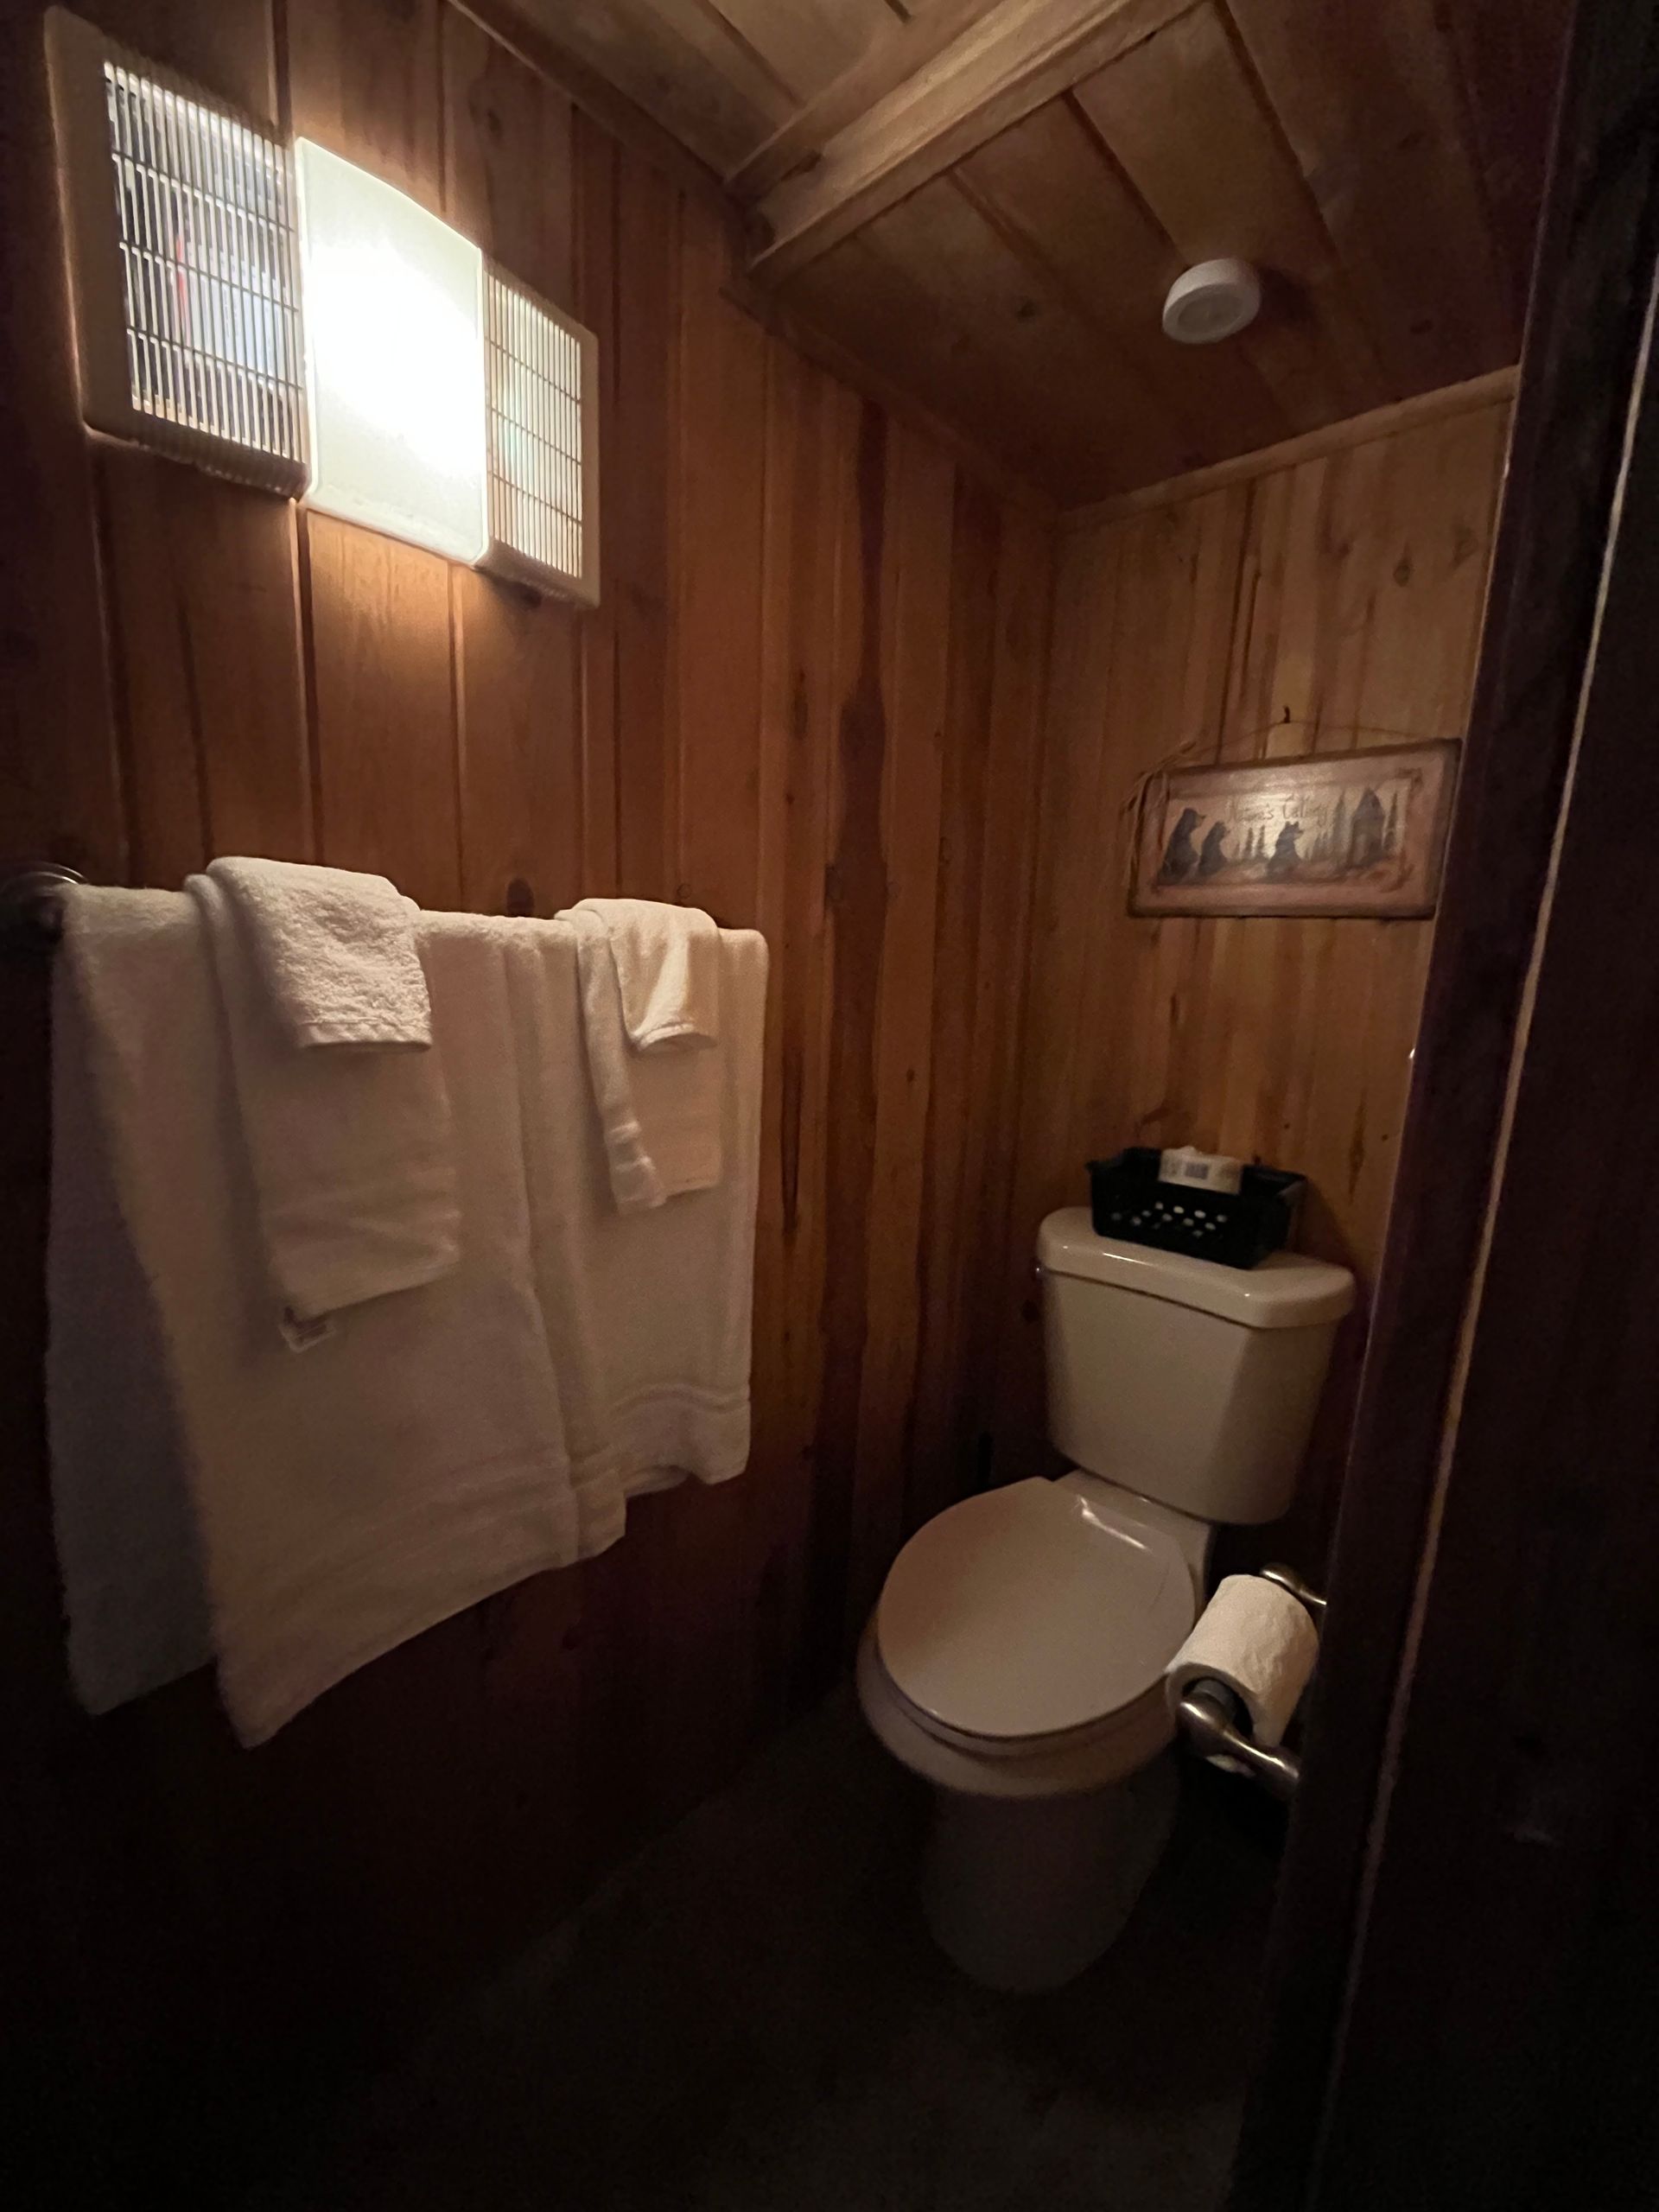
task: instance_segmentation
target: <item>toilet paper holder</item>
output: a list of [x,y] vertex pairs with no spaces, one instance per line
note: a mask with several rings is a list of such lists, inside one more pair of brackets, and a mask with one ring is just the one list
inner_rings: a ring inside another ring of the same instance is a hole
[[[1193,1747],[1203,1758],[1231,1759],[1281,1802],[1289,1802],[1300,1783],[1300,1762],[1296,1755],[1280,1747],[1257,1745],[1249,1732],[1247,1718],[1238,1698],[1218,1681],[1200,1680],[1190,1683],[1177,1706],[1178,1719]],[[1262,1570],[1262,1579],[1274,1583],[1305,1606],[1313,1617],[1317,1629],[1326,1603],[1286,1566],[1272,1565]]]

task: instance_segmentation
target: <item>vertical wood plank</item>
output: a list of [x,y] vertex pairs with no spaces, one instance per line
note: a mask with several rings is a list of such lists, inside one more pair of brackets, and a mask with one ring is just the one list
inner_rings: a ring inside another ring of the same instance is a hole
[[440,0],[284,0],[287,70],[293,130],[370,170],[439,214],[443,213],[443,111],[440,95]]
[[846,1605],[848,1635],[857,1636],[905,1532],[908,1415],[920,1344],[918,1254],[927,1163],[944,736],[947,709],[955,474],[947,456],[910,434],[893,437],[882,579],[884,676],[889,727],[880,829],[886,858],[886,909],[874,1039],[874,1106],[863,1357],[853,1471],[853,1516]]
[[313,674],[318,755],[318,854],[327,865],[387,874],[416,903],[441,910],[460,903],[461,886],[448,563],[435,556],[315,512],[308,519]]
[[[585,893],[581,614],[555,600],[457,566],[453,571],[461,800],[461,897],[466,905],[495,910],[555,912]],[[573,307],[576,243],[573,116],[569,99],[502,48],[471,19],[448,7],[442,16],[446,216],[505,268],[556,305]]]
[[121,676],[130,761],[129,795],[134,880],[175,889],[185,874],[217,854],[247,853],[288,858],[311,857],[314,842],[296,586],[294,512],[289,502],[232,486],[134,449],[107,445],[99,454],[109,554],[111,632]]
[[726,230],[703,207],[683,205],[679,283],[679,429],[671,493],[671,540],[677,552],[671,675],[676,743],[670,836],[675,898],[711,912],[723,926],[746,926],[754,917],[758,890],[761,566],[766,389],[764,334],[722,296],[731,264]]
[[678,408],[677,317],[680,200],[673,188],[630,151],[619,149],[612,321],[614,369],[601,414],[601,479],[607,499],[603,558],[615,639],[614,677],[619,869],[621,889],[629,895],[672,898],[675,878],[674,828],[678,810],[670,721],[671,550],[667,494]]

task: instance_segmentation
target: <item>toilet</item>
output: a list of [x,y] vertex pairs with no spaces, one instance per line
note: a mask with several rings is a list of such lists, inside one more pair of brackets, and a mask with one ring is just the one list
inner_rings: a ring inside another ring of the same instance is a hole
[[935,1813],[922,1882],[925,1916],[942,1949],[972,1978],[996,1988],[1028,1991],[1058,1986],[1098,1958],[1120,1931],[1165,1843],[1175,1808],[1173,1728],[1161,1675],[1202,1610],[1215,1526],[1272,1522],[1289,1506],[1338,1322],[1353,1303],[1353,1277],[1340,1266],[1280,1252],[1249,1271],[1100,1237],[1085,1208],[1052,1213],[1039,1230],[1050,1438],[1073,1465],[1061,1479],[1027,1478],[952,1505],[915,1533],[895,1560],[860,1647],[856,1681],[865,1716],[887,1750],[935,1787]]

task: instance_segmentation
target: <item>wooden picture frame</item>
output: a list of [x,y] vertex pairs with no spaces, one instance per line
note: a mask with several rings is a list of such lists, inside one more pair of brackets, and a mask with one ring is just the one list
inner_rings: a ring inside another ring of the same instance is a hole
[[1455,781],[1459,740],[1179,769],[1154,782],[1142,799],[1129,911],[1135,915],[1423,918],[1434,912]]

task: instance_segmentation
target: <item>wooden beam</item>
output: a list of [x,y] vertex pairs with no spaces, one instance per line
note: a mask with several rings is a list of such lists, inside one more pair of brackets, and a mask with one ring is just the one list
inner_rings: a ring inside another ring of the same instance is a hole
[[1175,504],[1225,486],[1357,445],[1364,444],[1439,420],[1509,401],[1516,388],[1517,369],[1511,365],[1340,420],[1273,445],[1065,511],[1060,519],[1065,530],[1084,530],[1135,513]]
[[809,172],[784,181],[760,202],[757,213],[762,244],[750,266],[773,282],[785,278],[1022,118],[1188,10],[1196,0],[1001,0],[927,64],[835,134]]
[[814,165],[831,139],[938,57],[965,29],[985,15],[994,0],[933,0],[933,4],[903,22],[894,17],[892,31],[872,45],[748,156],[727,179],[728,190],[743,205],[752,205],[797,172]]

